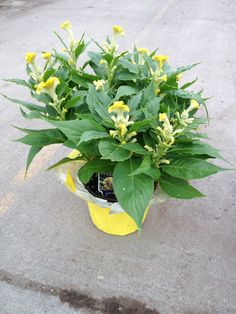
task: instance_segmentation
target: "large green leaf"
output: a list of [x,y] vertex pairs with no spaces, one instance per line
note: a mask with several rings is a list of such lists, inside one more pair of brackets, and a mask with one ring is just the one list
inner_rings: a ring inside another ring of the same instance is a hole
[[120,145],[115,142],[116,141],[110,140],[101,140],[99,144],[99,150],[101,154],[103,159],[109,159],[112,161],[123,161],[127,159],[131,156],[132,152],[131,151],[124,148],[123,149],[123,145]]
[[182,199],[190,199],[198,197],[202,197],[204,196],[202,193],[192,186],[186,181],[181,179],[166,175],[162,175],[159,180],[160,185],[162,190],[167,194],[172,197]]
[[115,164],[109,161],[100,159],[95,159],[97,160],[90,161],[80,168],[78,174],[80,180],[85,184],[89,182],[93,174],[95,173],[102,172],[100,173],[112,172]]
[[82,143],[83,142],[87,142],[92,140],[99,139],[107,137],[109,137],[109,134],[107,132],[101,131],[95,131],[91,130],[93,131],[86,131],[82,134],[79,142],[78,145]]
[[115,98],[115,100],[117,100],[124,96],[129,96],[137,93],[138,90],[136,88],[129,86],[120,86],[117,91]]
[[145,211],[149,204],[153,193],[154,185],[154,180],[150,177],[145,174],[133,175],[131,174],[136,170],[140,163],[138,159],[131,159],[122,162],[118,162],[114,170],[113,175],[113,185],[115,194],[121,206],[134,220],[140,231],[142,227],[142,223]]
[[111,103],[111,99],[110,98],[105,92],[101,91],[96,91],[94,86],[91,85],[88,91],[88,93],[86,99],[89,109],[95,120],[99,122],[100,123],[102,122],[105,126],[110,127],[114,126],[110,116],[108,112],[108,108]]
[[116,80],[126,81],[133,80],[137,78],[137,74],[132,73],[131,74],[128,70],[124,69],[120,71],[115,77]]
[[171,161],[169,165],[166,165],[162,166],[162,170],[168,174],[175,177],[181,178],[186,180],[202,178],[216,173],[225,169],[223,169],[204,160],[195,158],[189,158],[185,157],[187,158],[174,159],[176,160]]
[[160,169],[155,166],[152,163],[151,157],[150,155],[146,155],[143,159],[140,165],[131,175],[138,175],[143,173],[151,177],[155,180],[158,180],[161,174]]
[[176,145],[173,149],[169,150],[171,152],[178,152],[176,153],[181,154],[186,155],[184,154],[193,155],[200,155],[205,154],[210,156],[211,157],[218,158],[222,159],[222,156],[220,155],[218,150],[210,146],[209,144],[200,142],[198,141],[199,142],[187,143],[180,143]]
[[88,131],[104,131],[105,129],[98,123],[89,119],[85,119],[83,120],[78,120],[62,121],[58,121],[48,120],[48,122],[56,127],[64,133],[67,137],[70,140],[76,144],[78,144],[78,143],[83,132]]
[[140,144],[136,143],[128,142],[130,143],[123,144],[122,147],[127,150],[131,151],[133,153],[144,155],[146,155],[148,153],[146,149],[143,148]]

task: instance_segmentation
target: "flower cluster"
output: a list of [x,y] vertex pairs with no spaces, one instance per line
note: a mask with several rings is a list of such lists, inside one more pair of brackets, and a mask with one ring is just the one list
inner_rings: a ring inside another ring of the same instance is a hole
[[[130,117],[128,114],[124,114],[130,112],[130,110],[128,106],[122,101],[115,101],[108,109],[109,114],[110,113],[115,113],[115,115],[112,115],[111,118],[113,120],[116,130],[110,130],[109,132],[112,137],[118,139],[121,144],[125,144],[126,143],[135,136],[138,134],[134,131],[130,132],[128,132],[128,127],[134,123],[133,121],[129,121]],[[135,139],[133,139],[132,142],[135,142]]]
[[171,123],[166,113],[159,113],[159,121],[163,125],[157,127],[157,134],[158,144],[155,145],[155,149],[149,146],[150,145],[145,145],[145,147],[148,151],[152,153],[155,164],[159,167],[162,164],[168,164],[171,162],[167,159],[163,159],[163,158],[174,144],[176,139],[179,135],[183,134],[189,124],[191,124],[194,120],[194,118],[189,118],[189,113],[194,110],[199,110],[199,105],[196,100],[192,99],[190,106],[186,109],[180,114],[176,112],[177,119],[172,119],[173,123]]

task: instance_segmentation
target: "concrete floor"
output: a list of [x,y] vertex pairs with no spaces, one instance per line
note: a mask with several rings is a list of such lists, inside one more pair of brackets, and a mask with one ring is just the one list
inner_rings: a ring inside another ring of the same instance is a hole
[[[97,230],[91,223],[85,203],[69,192],[56,179],[53,172],[46,173],[42,170],[60,158],[65,151],[57,146],[46,149],[41,153],[32,167],[27,182],[23,178],[27,147],[11,142],[20,135],[10,124],[21,126],[40,126],[39,122],[33,124],[22,119],[16,106],[1,98],[0,131],[0,161],[0,314],[77,313],[92,313],[100,309],[106,313],[116,313],[115,307],[123,307],[123,313],[135,313],[135,307],[139,308],[139,313],[149,313],[144,306],[163,314],[236,314],[236,204],[236,178],[234,172],[227,172],[196,182],[197,187],[206,194],[207,198],[188,201],[170,201],[159,207],[153,207],[145,223],[141,238],[136,234],[122,238],[109,236]],[[183,78],[192,79],[199,76],[197,87],[204,87],[206,96],[215,96],[207,103],[212,118],[208,131],[212,139],[211,143],[221,149],[226,159],[236,166],[236,90],[236,44],[235,40],[236,24],[236,0],[168,0],[124,1],[96,0],[40,1],[0,1],[0,74],[1,78],[24,77],[24,53],[29,50],[45,50],[59,46],[51,30],[59,30],[59,24],[66,19],[70,19],[78,36],[85,30],[96,39],[103,40],[113,24],[120,24],[126,29],[126,36],[121,41],[122,48],[130,48],[134,40],[138,46],[160,47],[160,52],[170,55],[170,62],[175,66],[203,61],[201,65]],[[30,99],[25,90],[1,81],[0,86],[1,91],[15,98]]]

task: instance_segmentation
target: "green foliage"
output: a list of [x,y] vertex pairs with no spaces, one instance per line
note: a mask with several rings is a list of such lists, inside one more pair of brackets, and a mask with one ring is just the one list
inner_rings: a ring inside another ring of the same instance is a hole
[[161,189],[168,195],[175,198],[184,199],[190,199],[198,197],[202,197],[204,196],[202,193],[192,186],[186,181],[182,179],[167,175],[162,175],[159,181]]
[[99,143],[99,150],[103,159],[109,159],[112,161],[123,161],[131,157],[131,151],[126,149],[121,145],[117,144],[116,141],[112,140],[101,140]]
[[206,177],[216,173],[225,169],[223,169],[204,160],[196,158],[190,157],[179,157],[172,161],[171,161],[169,165],[166,165],[162,166],[162,170],[166,173],[172,176],[186,180],[196,179]]
[[131,158],[122,162],[118,162],[114,169],[113,176],[113,185],[115,193],[120,204],[125,211],[133,218],[137,225],[140,231],[142,227],[142,222],[144,215],[145,211],[148,206],[153,193],[154,185],[154,181],[149,175],[143,174],[132,175],[139,165],[139,160]]

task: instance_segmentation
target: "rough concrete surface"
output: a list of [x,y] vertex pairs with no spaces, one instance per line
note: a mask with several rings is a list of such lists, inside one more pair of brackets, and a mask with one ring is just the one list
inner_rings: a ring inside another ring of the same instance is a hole
[[[42,171],[49,165],[60,158],[66,151],[57,146],[46,149],[38,156],[25,182],[23,178],[27,147],[11,142],[21,134],[9,124],[38,127],[40,123],[23,121],[17,107],[1,98],[0,131],[0,168],[0,314],[77,313],[88,313],[82,311],[99,310],[108,313],[135,313],[138,307],[140,313],[149,313],[146,308],[154,309],[152,313],[171,314],[236,314],[236,221],[235,202],[236,180],[234,172],[225,172],[197,182],[196,186],[208,196],[202,199],[187,201],[172,200],[159,207],[154,206],[148,216],[141,236],[134,234],[123,238],[106,235],[96,229],[91,223],[85,203],[69,192],[58,182],[53,173]],[[198,88],[204,86],[206,96],[215,96],[207,102],[212,119],[208,131],[212,139],[211,143],[223,151],[224,155],[235,167],[236,163],[236,90],[236,44],[235,40],[236,22],[236,0],[168,0],[124,1],[96,0],[40,1],[19,1],[0,1],[0,76],[4,78],[24,77],[24,53],[29,50],[41,51],[60,46],[51,30],[59,28],[59,24],[66,19],[70,19],[78,36],[86,29],[88,35],[102,41],[115,23],[125,27],[126,33],[120,44],[122,48],[130,47],[135,40],[137,46],[160,47],[160,52],[170,55],[170,63],[175,66],[203,61],[199,67],[183,77],[188,79],[198,77]],[[12,96],[29,100],[29,94],[24,90],[1,80],[0,91]]]

